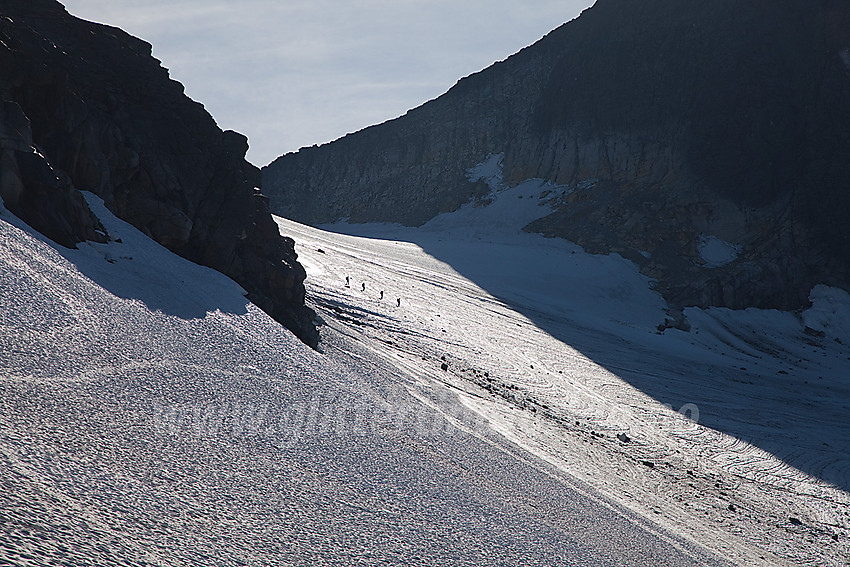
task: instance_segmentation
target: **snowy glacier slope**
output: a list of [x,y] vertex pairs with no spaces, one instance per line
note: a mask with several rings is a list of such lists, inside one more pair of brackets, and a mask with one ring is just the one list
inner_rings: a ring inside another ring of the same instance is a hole
[[[524,445],[534,434],[511,442],[513,415],[536,428],[529,410],[490,399],[487,390],[454,379],[462,345],[487,345],[482,338],[464,344],[452,319],[464,315],[484,317],[466,322],[471,338],[490,311],[528,330],[529,321],[406,243],[379,244],[302,229],[311,244],[328,241],[327,251],[308,255],[326,326],[322,353],[311,351],[242,297],[242,289],[221,275],[176,257],[110,215],[95,196],[86,196],[115,241],[107,245],[81,244],[78,250],[57,249],[7,212],[0,212],[0,404],[0,524],[0,563],[12,565],[82,564],[119,565],[720,565],[726,563],[696,543],[643,518]],[[343,251],[376,263],[369,272],[388,276],[384,303],[342,292]],[[441,286],[449,295],[416,298],[406,287]],[[446,334],[431,318],[439,306],[446,317]],[[518,368],[538,354],[516,350]],[[422,356],[398,348],[401,344],[420,347]],[[447,371],[440,370],[440,352],[447,354]],[[387,305],[402,296],[402,312]],[[398,255],[382,255],[384,245],[398,250]]]
[[[464,406],[513,443],[639,515],[741,565],[845,565],[850,559],[847,540],[850,521],[850,385],[848,381],[850,297],[844,292],[820,286],[813,291],[813,308],[799,315],[774,311],[686,310],[692,331],[658,330],[666,315],[664,303],[634,265],[616,256],[590,256],[571,243],[523,233],[521,227],[547,212],[546,201],[562,189],[531,180],[509,190],[495,180],[492,202],[485,206],[469,205],[415,229],[389,225],[332,225],[319,230],[278,218],[282,233],[295,237],[300,258],[308,270],[308,291],[325,322],[324,337],[345,336],[370,358],[378,358],[413,388],[432,389],[437,382],[456,392]],[[438,407],[453,408],[452,401],[431,401]]]

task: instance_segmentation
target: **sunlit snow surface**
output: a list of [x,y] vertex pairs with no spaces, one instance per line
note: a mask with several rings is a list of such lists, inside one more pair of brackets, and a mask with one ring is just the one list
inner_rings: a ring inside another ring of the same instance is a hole
[[[0,339],[0,404],[0,563],[16,565],[79,564],[119,565],[719,565],[705,550],[657,527],[509,442],[460,400],[459,392],[421,373],[406,375],[385,361],[392,348],[376,353],[368,342],[325,328],[322,354],[309,349],[248,302],[232,281],[174,256],[109,214],[95,196],[86,196],[116,242],[70,250],[51,245],[7,212],[0,213]],[[387,335],[419,331],[400,327],[366,302],[342,307],[351,319],[378,321]],[[425,360],[409,358],[411,365],[436,377],[443,374],[433,353]],[[325,273],[336,283],[336,266],[328,265]]]
[[[468,394],[461,399],[507,438],[664,526],[718,549],[741,564],[782,564],[782,560],[841,566],[848,558],[847,535],[850,480],[850,355],[847,316],[850,300],[845,292],[820,286],[812,291],[813,308],[800,315],[770,310],[686,309],[693,331],[658,330],[666,315],[664,302],[634,265],[617,256],[593,256],[566,241],[520,232],[527,223],[548,213],[547,201],[557,189],[534,179],[511,189],[496,189],[490,206],[468,205],[415,229],[392,225],[331,225],[320,231],[279,219],[283,233],[294,236],[309,274],[309,291],[330,328],[347,334],[387,359],[390,365],[427,383],[444,356],[449,369],[437,377]],[[754,547],[777,554],[753,552]]]
[[724,558],[739,565],[842,565],[847,553],[848,459],[846,327],[840,323],[848,299],[835,289],[814,289],[815,308],[804,315],[809,333],[792,313],[688,310],[694,332],[657,331],[665,306],[633,265],[618,257],[589,256],[572,244],[519,232],[522,225],[546,212],[545,195],[559,190],[536,180],[496,194],[490,207],[468,207],[416,229],[388,226],[340,226],[368,238],[329,233],[279,219],[283,234],[294,236],[309,274],[308,293],[324,324],[322,353],[311,351],[243,298],[241,288],[219,274],[177,258],[107,213],[96,197],[87,196],[116,242],[67,250],[47,243],[8,213],[0,213],[0,334],[5,348],[0,351],[1,560],[14,565],[69,564],[538,565],[716,565]]

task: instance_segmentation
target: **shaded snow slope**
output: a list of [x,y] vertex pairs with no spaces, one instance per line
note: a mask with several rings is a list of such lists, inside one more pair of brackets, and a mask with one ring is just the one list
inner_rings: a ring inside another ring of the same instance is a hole
[[545,214],[552,189],[532,180],[512,189],[495,191],[490,206],[470,205],[414,229],[391,225],[332,225],[329,232],[278,219],[282,232],[296,238],[316,308],[326,320],[325,336],[344,334],[415,382],[427,385],[438,379],[461,392],[463,403],[511,441],[637,512],[744,565],[845,565],[850,558],[847,538],[850,521],[850,430],[847,419],[850,408],[850,338],[841,322],[850,304],[845,293],[820,286],[813,291],[814,306],[802,316],[771,310],[687,309],[691,332],[658,328],[668,318],[664,303],[634,265],[616,256],[592,256],[571,243],[520,232],[533,217]]
[[[324,354],[312,351],[242,297],[242,289],[219,274],[179,259],[109,214],[97,199],[88,195],[93,209],[117,241],[104,246],[81,244],[79,250],[57,249],[8,213],[0,211],[0,432],[0,559],[4,564],[239,565],[721,565],[713,556],[599,494],[582,481],[516,445],[497,431],[507,422],[489,419],[474,403],[486,403],[500,411],[511,409],[457,389],[436,363],[435,352],[456,340],[455,333],[429,337],[433,324],[411,325],[409,317],[431,318],[434,306],[415,302],[404,292],[404,318],[365,296],[352,301],[318,289],[326,316],[346,322],[324,332]],[[381,263],[376,272],[396,274],[395,263],[414,272],[398,286],[446,283],[447,289],[467,291],[451,296],[446,315],[489,304],[466,279],[436,270],[411,245],[386,243],[399,249],[399,257],[358,251]],[[331,240],[334,256],[315,251],[309,257],[317,285],[339,292],[339,264],[330,261],[350,240]],[[375,333],[390,342],[407,336],[420,340],[426,360],[374,339]],[[489,305],[501,314],[506,307],[493,300]]]

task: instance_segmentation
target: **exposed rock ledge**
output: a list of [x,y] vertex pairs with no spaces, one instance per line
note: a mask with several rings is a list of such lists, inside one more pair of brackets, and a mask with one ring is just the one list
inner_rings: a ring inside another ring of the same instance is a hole
[[261,172],[244,159],[248,146],[246,137],[232,131],[222,132],[201,105],[184,96],[183,89],[151,55],[150,45],[118,29],[73,18],[54,0],[28,0],[24,2],[3,2],[0,31],[0,194],[9,209],[55,242],[70,247],[83,240],[104,241],[108,238],[77,189],[86,189],[102,197],[110,210],[177,254],[226,274],[247,290],[249,299],[314,347],[318,340],[311,310],[304,306],[306,273],[297,260],[292,239],[282,237],[270,214],[267,200],[260,192]]

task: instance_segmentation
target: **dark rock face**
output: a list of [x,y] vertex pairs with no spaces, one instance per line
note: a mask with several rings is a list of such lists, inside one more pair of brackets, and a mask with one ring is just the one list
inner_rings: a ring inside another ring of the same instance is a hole
[[[322,146],[283,156],[264,169],[265,188],[275,209],[303,222],[320,223],[350,217],[351,221],[392,221],[416,225],[482,195],[488,189],[465,179],[465,171],[494,154],[503,154],[504,180],[510,185],[535,176],[570,188],[555,212],[527,229],[573,240],[593,252],[618,252],[636,261],[674,305],[793,308],[805,305],[810,289],[818,282],[850,289],[850,74],[850,4],[837,0],[646,0],[599,0],[595,6],[520,53],[460,82],[446,94],[396,119]],[[704,237],[717,237],[738,247],[737,259],[725,265],[710,268],[698,252]]]
[[8,208],[26,221],[34,228],[61,245],[71,247],[83,240],[106,242],[106,235],[98,220],[91,213],[80,194],[64,174],[55,171],[44,156],[34,151],[30,123],[20,107],[12,101],[4,100],[0,102],[0,197]]
[[261,171],[244,160],[248,140],[238,132],[222,132],[201,105],[189,99],[150,53],[152,46],[115,28],[75,19],[54,0],[0,1],[0,93],[3,103],[0,118],[0,186],[7,207],[56,242],[69,247],[82,240],[103,240],[105,236],[77,190],[96,192],[113,212],[176,253],[227,274],[245,288],[250,299],[310,345],[318,341],[311,311],[304,306],[304,270],[295,257],[293,240],[281,237],[269,211],[268,200],[260,193]]

